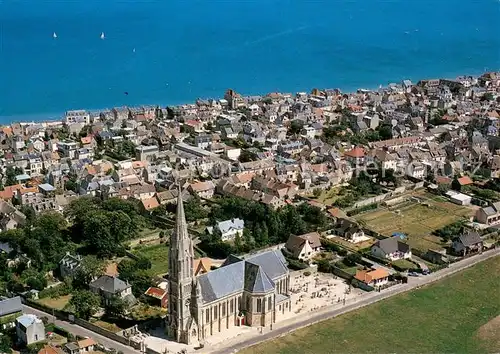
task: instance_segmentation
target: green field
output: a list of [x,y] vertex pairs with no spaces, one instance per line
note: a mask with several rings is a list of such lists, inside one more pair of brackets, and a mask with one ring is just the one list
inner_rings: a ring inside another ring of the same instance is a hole
[[408,293],[402,294],[369,306],[297,331],[283,337],[243,350],[242,354],[349,353],[491,353],[500,351],[500,257],[495,257],[457,274],[425,287]]
[[408,242],[412,248],[416,248],[424,252],[430,249],[443,249],[443,245],[440,238],[432,234],[432,232],[454,222],[470,215],[471,209],[453,204],[428,194],[422,194],[417,196],[424,199],[426,204],[413,203],[399,209],[379,209],[375,211],[361,214],[354,217],[368,228],[387,236],[391,236],[395,232],[402,232],[409,236]]
[[140,255],[144,256],[150,260],[152,264],[150,271],[152,275],[165,275],[168,271],[168,247],[164,244],[156,244],[158,245],[143,246],[139,246],[134,249],[133,254]]

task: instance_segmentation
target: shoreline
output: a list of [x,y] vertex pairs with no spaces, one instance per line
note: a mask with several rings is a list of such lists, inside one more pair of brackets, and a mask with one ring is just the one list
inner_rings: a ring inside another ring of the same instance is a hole
[[[119,104],[101,108],[95,108],[75,107],[59,112],[25,114],[5,115],[0,115],[0,127],[8,126],[15,123],[34,124],[62,122],[66,111],[75,110],[84,110],[90,112],[101,112],[109,110],[116,107],[130,107],[153,106],[159,107],[176,106],[190,104],[194,104],[199,99],[213,99],[218,100],[223,98],[224,91],[221,92],[221,96],[201,98],[202,97],[192,98],[191,101],[163,103],[136,103],[127,105]],[[311,87],[305,90],[284,90],[255,93],[242,93],[237,88],[233,88],[237,92],[241,93],[242,97],[259,96],[263,97],[272,92],[287,93],[310,92],[314,88],[321,90],[328,89],[339,89],[342,93],[351,94],[360,90],[377,91],[381,88],[387,88],[390,83],[400,83],[404,80],[408,79],[414,84],[423,80],[439,79],[450,80],[454,80],[460,76],[466,76],[479,77],[484,73],[497,70],[482,71],[480,70],[474,70],[468,73],[456,74],[454,75],[450,74],[442,76],[438,75],[431,78],[419,78],[415,81],[411,79],[411,75],[405,78],[401,78],[396,81],[390,81],[385,84],[381,84],[375,85],[372,83],[360,87],[343,89],[335,86],[327,87]],[[228,86],[226,89],[232,88]]]

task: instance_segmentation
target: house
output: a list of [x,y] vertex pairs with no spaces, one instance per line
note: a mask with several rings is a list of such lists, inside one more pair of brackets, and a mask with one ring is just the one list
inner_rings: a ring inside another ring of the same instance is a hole
[[401,259],[410,259],[412,255],[409,245],[400,241],[399,241],[397,237],[392,237],[377,241],[371,248],[371,254],[376,257],[393,261]]
[[386,270],[381,268],[378,268],[374,270],[356,270],[356,273],[354,277],[356,279],[371,287],[380,287],[388,283],[389,274]]
[[107,275],[104,275],[89,284],[90,290],[95,293],[100,295],[104,303],[104,304],[108,304],[112,298],[116,296],[121,298],[130,305],[136,304],[136,300],[132,292],[132,288],[130,284],[116,277],[111,276]]
[[79,345],[78,347],[77,343],[71,342],[69,343],[68,343],[64,346],[65,350],[66,353],[71,354],[79,354]]
[[308,261],[312,259],[321,249],[320,234],[317,232],[311,232],[311,233],[300,235],[290,235],[290,236],[285,245],[285,248],[293,257],[303,261]]
[[76,343],[79,349],[79,354],[82,354],[88,352],[93,352],[95,347],[97,346],[97,344],[94,339],[90,338],[86,338],[81,340]]
[[17,318],[15,322],[16,327],[16,331],[17,337],[19,342],[25,345],[30,345],[37,342],[42,341],[46,339],[45,332],[45,327],[42,320],[35,315],[31,314],[24,314]]
[[18,295],[17,297],[4,299],[5,300],[0,300],[0,330],[8,328],[14,327],[16,318],[22,315],[22,304],[21,299]]
[[148,301],[151,305],[166,308],[168,304],[168,294],[167,290],[162,289],[155,287],[149,287],[144,294],[148,299]]
[[230,241],[234,240],[238,235],[240,238],[243,234],[244,226],[244,220],[237,218],[233,219],[227,220],[219,222],[213,227],[207,227],[207,231],[211,236],[214,232],[214,229],[220,231],[221,235],[221,241]]
[[74,255],[74,256],[68,252],[67,252],[65,256],[63,257],[59,263],[59,268],[61,277],[65,278],[66,277],[73,277],[75,274],[78,268],[81,266],[82,262],[82,257],[79,255]]
[[0,199],[0,230],[5,231],[19,227],[25,225],[26,221],[26,216],[18,210],[11,204]]
[[188,189],[191,193],[195,193],[201,198],[209,199],[212,198],[215,190],[215,186],[213,182],[211,181],[207,181],[203,182],[199,182],[193,183],[189,185]]
[[344,153],[344,158],[354,166],[364,165],[365,155],[365,153],[362,147],[356,147],[355,148],[351,150]]
[[136,159],[140,161],[148,161],[154,159],[154,157],[158,155],[159,151],[159,147],[156,145],[150,145],[148,146],[142,145],[138,146],[137,146],[135,150],[136,154]]
[[455,253],[464,256],[470,253],[475,252],[481,252],[483,248],[483,242],[481,239],[479,234],[475,231],[467,231],[453,240],[451,247]]
[[481,223],[483,224],[490,225],[494,225],[500,223],[500,201],[494,203],[490,206],[481,208],[477,210],[476,215],[476,220]]
[[348,240],[353,243],[361,242],[367,239],[362,228],[361,228],[359,224],[354,221],[350,220],[346,218],[338,218],[335,231],[337,235]]
[[37,354],[64,354],[64,352],[62,349],[49,344],[46,344],[39,350]]

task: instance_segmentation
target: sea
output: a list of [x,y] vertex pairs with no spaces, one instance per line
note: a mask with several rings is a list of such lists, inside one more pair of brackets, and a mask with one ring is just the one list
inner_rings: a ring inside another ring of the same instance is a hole
[[463,74],[479,75],[485,71],[500,70],[500,0],[136,0],[0,0],[0,125],[21,120],[59,119],[66,109],[101,109],[125,105],[170,105],[193,102],[198,98],[219,98],[229,87],[247,96],[277,91],[288,92],[309,91],[313,88],[339,88],[346,91],[362,88],[375,88],[405,79],[414,80],[442,77],[454,78]]

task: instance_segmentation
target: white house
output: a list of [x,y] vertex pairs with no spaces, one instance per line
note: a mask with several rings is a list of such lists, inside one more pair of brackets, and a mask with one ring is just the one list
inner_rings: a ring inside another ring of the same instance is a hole
[[409,245],[400,241],[399,241],[397,237],[392,237],[377,241],[371,248],[371,253],[372,255],[383,259],[387,259],[393,261],[401,259],[411,259],[412,255]]
[[308,261],[314,257],[321,249],[320,236],[318,232],[313,232],[297,236],[291,234],[285,245],[286,250],[290,253],[293,257],[303,261]]
[[25,345],[29,345],[46,339],[45,334],[45,327],[42,320],[35,315],[31,314],[26,314],[21,316],[16,319],[16,332],[18,340]]
[[221,241],[229,241],[233,240],[237,235],[241,237],[243,235],[244,225],[244,220],[237,218],[234,219],[227,220],[225,221],[219,222],[213,227],[207,227],[207,232],[212,235],[214,231],[214,229],[218,229],[221,233]]

